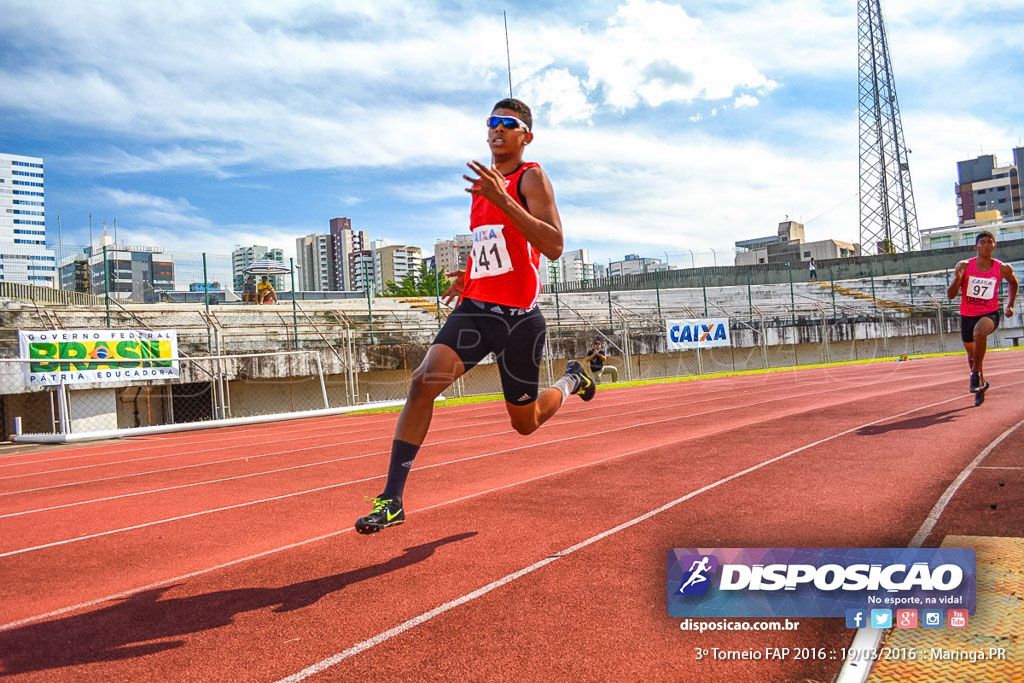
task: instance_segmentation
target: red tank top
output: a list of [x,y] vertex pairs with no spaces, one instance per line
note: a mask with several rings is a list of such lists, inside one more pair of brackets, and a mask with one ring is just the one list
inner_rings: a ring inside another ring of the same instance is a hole
[[977,268],[977,258],[971,258],[967,264],[961,287],[961,297],[960,314],[964,316],[975,316],[986,315],[999,310],[998,294],[1001,281],[1001,262],[994,259],[992,267],[988,271],[982,272]]
[[[473,194],[469,227],[473,233],[473,248],[467,264],[466,280],[462,296],[480,301],[527,309],[535,306],[541,287],[539,272],[540,251],[529,243],[503,212],[482,196]],[[520,205],[529,210],[520,189],[521,178],[527,169],[540,166],[533,161],[522,164],[505,178],[507,191]]]

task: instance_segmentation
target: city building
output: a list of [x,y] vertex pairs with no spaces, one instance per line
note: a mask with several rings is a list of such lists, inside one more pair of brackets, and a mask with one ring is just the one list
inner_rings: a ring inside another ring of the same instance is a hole
[[666,270],[670,269],[669,264],[663,263],[660,259],[645,257],[641,257],[636,254],[626,254],[623,260],[610,262],[608,273],[612,276],[619,276]]
[[418,272],[422,259],[422,251],[419,247],[403,245],[388,245],[373,249],[375,286],[377,292],[383,292],[388,281],[398,283],[409,274]]
[[367,249],[354,252],[349,256],[349,270],[352,276],[352,286],[351,291],[367,291],[368,283],[372,293],[379,293],[379,290],[374,289],[372,285],[376,280],[376,268],[374,262],[374,255],[371,250]]
[[46,248],[44,173],[42,158],[0,153],[0,280],[5,281],[51,287],[56,286],[57,264],[54,251]]
[[469,256],[472,250],[473,238],[472,233],[460,233],[451,240],[441,240],[435,243],[434,254],[439,271],[450,272],[466,268]]
[[[990,220],[994,218],[1006,218],[1011,219],[1024,217],[1021,200],[1021,176],[1024,171],[1024,146],[1013,149],[1013,164],[999,167],[996,155],[984,155],[957,163],[958,181],[955,186],[958,220],[958,224],[965,225],[977,220]],[[993,216],[992,211],[997,211],[999,216]]]
[[335,271],[334,244],[331,234],[315,233],[296,239],[296,264],[298,268],[296,275],[297,286],[300,291],[331,291],[335,289],[336,276]]
[[344,217],[330,219],[330,233],[332,240],[334,268],[334,282],[333,289],[343,291],[351,291],[356,289],[354,285],[356,274],[352,271],[353,253],[369,249],[369,237],[367,231],[356,231],[352,229],[351,219]]
[[599,267],[591,261],[588,249],[578,249],[569,251],[564,251],[558,259],[552,261],[543,256],[541,258],[540,277],[543,285],[579,281],[590,281],[602,276],[597,274],[599,272],[604,273],[604,266]]
[[[283,250],[279,248],[271,248],[261,245],[254,245],[246,247],[237,246],[232,253],[232,270],[233,288],[237,291],[242,291],[244,283],[248,276],[243,271],[257,260],[271,260],[285,263]],[[282,290],[282,276],[275,275],[267,277],[277,292]]]
[[1004,240],[1017,239],[1024,239],[1024,218],[1012,219],[1006,219],[996,215],[996,211],[977,214],[974,220],[967,223],[921,230],[922,249],[938,249],[956,246],[975,246],[977,235],[983,230],[988,230],[995,235],[997,242]]
[[[112,298],[141,303],[151,303],[161,300],[161,292],[174,291],[174,262],[171,254],[163,254],[163,248],[117,245],[105,230],[97,246],[87,248],[84,253],[92,293],[101,295],[108,291]],[[77,268],[76,256],[72,256],[63,261],[73,268]]]
[[812,242],[806,242],[803,224],[788,219],[779,223],[776,237],[762,237],[735,242],[736,253],[735,266],[743,266],[770,263],[793,263],[812,259],[821,260],[861,256],[860,245],[837,240],[823,240]]

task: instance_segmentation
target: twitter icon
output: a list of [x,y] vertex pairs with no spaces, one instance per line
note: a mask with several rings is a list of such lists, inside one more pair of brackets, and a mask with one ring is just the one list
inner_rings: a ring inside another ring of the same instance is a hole
[[870,627],[878,629],[892,628],[892,611],[889,609],[871,609],[871,620]]

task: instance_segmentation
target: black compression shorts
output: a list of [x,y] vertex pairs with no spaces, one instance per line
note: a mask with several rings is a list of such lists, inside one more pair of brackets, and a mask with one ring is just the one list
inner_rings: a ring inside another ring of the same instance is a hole
[[961,338],[964,343],[970,343],[974,341],[974,329],[977,322],[983,318],[990,318],[994,323],[997,329],[1000,322],[1000,313],[997,309],[997,311],[983,315],[977,316],[961,316]]
[[467,372],[493,351],[496,356],[504,397],[507,402],[517,405],[525,405],[537,400],[539,384],[539,372],[546,335],[546,322],[538,307],[528,310],[464,299],[451,313],[433,343],[446,345],[456,351]]

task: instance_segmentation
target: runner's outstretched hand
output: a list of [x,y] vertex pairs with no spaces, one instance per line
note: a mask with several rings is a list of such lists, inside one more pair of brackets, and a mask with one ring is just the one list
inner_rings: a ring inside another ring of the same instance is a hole
[[475,178],[467,175],[463,175],[464,179],[472,185],[465,190],[474,195],[481,195],[496,206],[500,206],[503,197],[508,195],[505,185],[505,178],[493,165],[489,167],[478,161],[473,160],[466,165],[480,176]]
[[465,284],[465,270],[457,270],[457,271],[446,273],[449,278],[452,278],[452,282],[441,297],[446,305],[450,305],[451,300],[460,297]]

